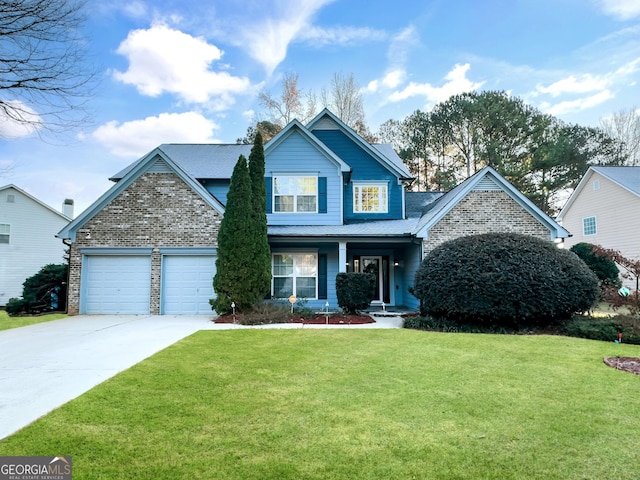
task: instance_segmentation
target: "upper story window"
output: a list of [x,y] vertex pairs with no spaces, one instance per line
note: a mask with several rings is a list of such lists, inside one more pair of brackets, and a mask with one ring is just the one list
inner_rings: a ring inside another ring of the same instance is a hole
[[597,178],[595,181],[594,179],[592,186],[594,191],[598,191],[600,188],[600,182]]
[[386,182],[382,183],[371,182],[365,183],[354,183],[353,188],[353,204],[355,213],[388,213],[388,186]]
[[274,197],[273,209],[274,213],[318,213],[318,177],[296,176],[275,176],[273,179],[273,199]]
[[9,244],[10,242],[10,225],[8,224],[0,224],[0,244]]
[[587,236],[588,235],[595,235],[597,232],[597,225],[596,218],[597,217],[594,216],[590,217],[583,218],[583,235]]

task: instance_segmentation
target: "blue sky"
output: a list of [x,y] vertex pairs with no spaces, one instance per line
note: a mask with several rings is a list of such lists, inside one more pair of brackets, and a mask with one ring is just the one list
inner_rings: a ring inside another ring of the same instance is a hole
[[42,137],[0,121],[0,134],[11,139],[0,140],[0,170],[10,168],[0,179],[0,184],[13,183],[58,210],[65,198],[74,198],[78,215],[113,184],[107,178],[163,142],[230,143],[243,136],[257,114],[263,112],[256,97],[263,88],[278,94],[283,74],[298,73],[300,88],[317,92],[329,86],[333,73],[353,74],[362,89],[365,112],[370,129],[375,132],[381,123],[391,118],[400,120],[417,109],[426,110],[451,95],[472,90],[503,90],[568,122],[597,126],[601,117],[638,105],[640,70],[640,0],[213,0],[89,1],[89,19],[84,32],[100,80],[88,104],[93,122],[58,138]]

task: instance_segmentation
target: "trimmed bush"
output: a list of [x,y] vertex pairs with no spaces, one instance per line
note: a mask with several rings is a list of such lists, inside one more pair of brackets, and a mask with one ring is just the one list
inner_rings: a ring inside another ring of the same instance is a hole
[[461,324],[506,326],[515,328],[544,326],[569,317],[574,312],[589,311],[599,296],[598,278],[574,253],[559,248],[550,242],[519,234],[483,234],[464,237],[447,242],[434,249],[423,261],[415,276],[414,292],[421,302],[421,314],[453,320]]
[[628,315],[619,315],[611,317],[596,317],[579,315],[575,315],[563,326],[563,333],[568,336],[582,338],[612,342],[618,339],[618,334],[622,332],[622,342],[636,345],[640,344],[640,320],[636,317]]
[[571,247],[570,250],[583,260],[586,264],[594,273],[603,284],[610,284],[619,287],[621,284],[619,276],[619,271],[615,263],[610,259],[604,256],[595,254],[593,250],[595,245],[585,242],[581,242]]
[[16,316],[26,312],[28,308],[29,304],[24,299],[20,298],[10,298],[7,303],[6,307],[6,311],[9,316]]
[[367,308],[375,295],[376,279],[375,274],[350,272],[348,273],[339,273],[336,277],[336,289],[338,304],[346,313],[357,313],[357,311]]
[[6,307],[7,313],[14,316],[23,313],[37,313],[55,310],[58,311],[64,311],[66,307],[66,290],[68,271],[68,264],[48,264],[43,267],[34,275],[26,279],[23,283],[23,290],[21,299],[14,298],[10,299]]

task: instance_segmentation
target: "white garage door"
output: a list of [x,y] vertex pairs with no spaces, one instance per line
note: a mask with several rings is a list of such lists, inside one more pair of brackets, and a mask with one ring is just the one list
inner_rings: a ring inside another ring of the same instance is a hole
[[91,255],[85,257],[83,264],[84,287],[83,292],[84,297],[81,303],[82,313],[91,314],[149,314],[150,308],[151,256],[139,256]]
[[163,303],[162,314],[204,314],[212,312],[209,300],[214,297],[212,282],[215,271],[215,256],[207,255],[188,255],[184,256],[172,255],[163,257],[163,293],[162,297]]

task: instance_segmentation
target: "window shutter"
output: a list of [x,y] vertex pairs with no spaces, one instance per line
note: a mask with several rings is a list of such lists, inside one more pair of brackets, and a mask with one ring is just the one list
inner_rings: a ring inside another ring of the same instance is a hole
[[266,191],[266,212],[264,212],[268,214],[272,213],[272,203],[273,199],[272,192],[272,177],[265,177]]
[[318,177],[318,191],[319,195],[318,204],[318,213],[327,213],[327,177]]
[[328,289],[327,284],[327,254],[319,254],[318,259],[318,299],[328,299],[327,292]]

